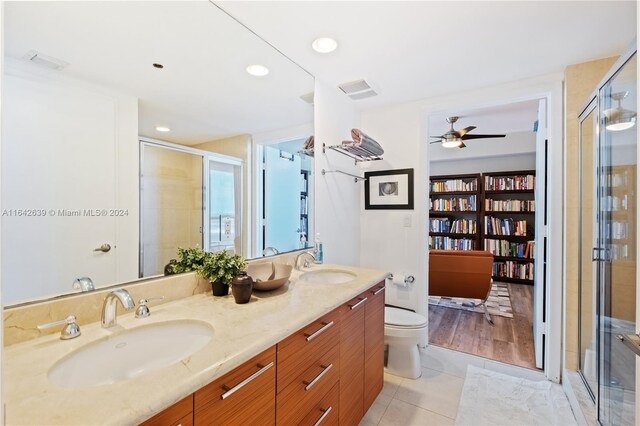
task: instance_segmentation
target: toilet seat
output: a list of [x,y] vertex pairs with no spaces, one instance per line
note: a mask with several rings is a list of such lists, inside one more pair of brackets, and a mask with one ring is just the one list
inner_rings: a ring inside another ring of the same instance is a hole
[[424,316],[408,310],[385,306],[385,326],[388,326],[396,328],[421,328],[427,326],[427,320]]

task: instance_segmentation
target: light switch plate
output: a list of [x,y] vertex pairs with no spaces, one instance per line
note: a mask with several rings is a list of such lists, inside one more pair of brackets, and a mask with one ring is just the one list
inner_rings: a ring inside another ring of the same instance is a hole
[[412,227],[412,216],[410,215],[405,215],[403,219],[403,226],[408,228]]

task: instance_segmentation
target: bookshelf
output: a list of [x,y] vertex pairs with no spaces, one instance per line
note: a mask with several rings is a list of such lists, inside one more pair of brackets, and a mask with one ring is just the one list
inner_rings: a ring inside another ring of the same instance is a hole
[[483,249],[490,251],[494,254],[494,262],[493,279],[507,282],[533,284],[535,265],[535,170],[519,170],[482,174],[483,189],[482,222]]
[[480,174],[461,174],[453,175],[431,176],[429,190],[430,197],[429,244],[429,249],[468,250],[478,250],[481,244],[480,225],[480,216],[482,208],[481,191],[482,186]]
[[495,255],[493,279],[507,282],[533,284],[533,275],[535,268],[535,170],[522,170],[479,174],[467,174],[431,176],[429,190],[430,201],[429,212],[429,249],[472,250],[489,250]]
[[309,220],[308,216],[309,198],[309,171],[302,169],[300,172],[300,225],[299,232],[301,233],[301,237],[305,236],[304,237],[307,242],[309,238],[308,231],[308,224]]

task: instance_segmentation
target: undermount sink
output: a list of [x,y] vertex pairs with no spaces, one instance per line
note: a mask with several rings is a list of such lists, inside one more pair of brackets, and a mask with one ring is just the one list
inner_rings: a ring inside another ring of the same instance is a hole
[[311,283],[326,284],[339,284],[349,282],[356,278],[356,274],[347,270],[337,269],[322,269],[318,270],[306,272],[300,276],[300,280]]
[[53,365],[48,374],[48,378],[53,384],[63,387],[87,387],[115,383],[167,367],[187,358],[207,345],[215,334],[213,328],[205,322],[184,320],[164,322],[141,326],[124,331],[88,344],[76,350]]

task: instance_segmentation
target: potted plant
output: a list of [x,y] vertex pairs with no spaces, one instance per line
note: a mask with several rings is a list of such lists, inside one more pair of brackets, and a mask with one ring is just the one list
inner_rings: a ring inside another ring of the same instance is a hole
[[195,247],[191,248],[178,248],[178,261],[173,260],[169,263],[165,269],[167,273],[169,268],[173,274],[175,274],[195,271],[197,272],[203,264],[207,255],[207,254],[201,247]]
[[224,250],[213,253],[206,253],[202,266],[198,268],[198,274],[203,278],[210,281],[212,285],[213,296],[223,296],[228,295],[229,287],[232,283],[233,278],[242,272],[246,266],[246,262],[242,256],[233,254]]

